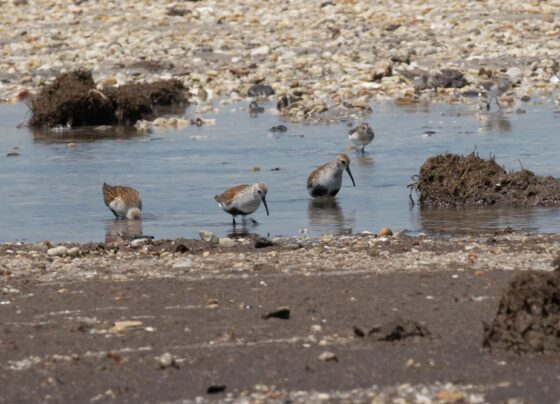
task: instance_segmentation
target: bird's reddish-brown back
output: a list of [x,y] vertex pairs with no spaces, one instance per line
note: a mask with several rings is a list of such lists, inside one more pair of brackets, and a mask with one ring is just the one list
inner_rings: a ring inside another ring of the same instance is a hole
[[112,186],[105,183],[103,185],[103,193],[104,201],[105,205],[109,207],[109,205],[113,200],[117,198],[121,198],[126,205],[133,207],[137,207],[142,209],[142,202],[139,193],[134,189],[130,187],[126,186]]
[[310,173],[307,180],[307,186],[308,188],[312,187],[314,182],[316,179],[329,163],[326,163],[317,168]]
[[215,196],[216,201],[221,203],[230,204],[233,200],[237,194],[246,190],[251,187],[251,185],[245,184],[241,184],[230,188],[221,194]]

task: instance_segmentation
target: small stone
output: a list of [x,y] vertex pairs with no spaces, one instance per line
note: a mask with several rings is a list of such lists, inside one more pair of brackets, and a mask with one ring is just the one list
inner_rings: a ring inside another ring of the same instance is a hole
[[183,254],[189,251],[189,248],[184,244],[178,244],[175,249],[175,252]]
[[264,248],[273,246],[274,244],[271,240],[263,237],[259,238],[255,241],[255,248]]
[[207,388],[207,394],[216,394],[225,392],[226,388],[226,386],[224,385],[212,385]]
[[325,351],[319,355],[318,359],[323,362],[338,361],[338,359],[336,355],[332,352],[328,351]]
[[288,307],[279,307],[278,309],[262,315],[262,319],[278,318],[281,319],[289,319],[290,317],[290,308]]
[[259,47],[258,47],[251,50],[250,54],[252,57],[259,56],[264,56],[269,54],[270,52],[270,47],[266,45],[264,45]]
[[255,166],[251,168],[252,173],[253,172],[256,172],[261,171],[261,168],[257,166]]
[[387,227],[385,227],[381,229],[377,232],[378,237],[383,237],[392,236],[393,234],[393,233],[391,229]]
[[284,245],[283,248],[287,250],[297,250],[303,247],[302,246],[300,243],[288,243]]
[[47,254],[50,256],[66,256],[68,252],[68,251],[67,247],[63,246],[56,246],[58,247],[54,247],[47,250]]
[[227,238],[220,238],[219,241],[219,245],[223,247],[228,248],[233,247],[235,244],[235,240],[225,237]]
[[523,77],[523,73],[520,68],[516,67],[510,67],[505,73],[509,76],[512,83],[518,83],[522,81]]
[[209,242],[212,244],[216,244],[219,242],[219,238],[212,232],[204,230],[200,230],[199,233],[200,239],[203,241]]
[[68,248],[67,255],[71,257],[77,257],[79,255],[80,251],[78,247],[73,247],[69,249]]
[[314,325],[311,326],[311,331],[314,333],[318,333],[322,331],[322,326],[318,324]]
[[156,360],[158,364],[161,369],[165,369],[170,367],[173,366],[177,366],[175,360],[172,355],[168,352],[167,352],[156,358]]
[[275,93],[273,88],[269,85],[259,84],[257,84],[252,86],[248,89],[247,94],[250,97],[260,97],[274,95]]
[[187,269],[192,267],[192,260],[189,258],[181,260],[180,260],[174,263],[173,266],[174,269]]
[[46,240],[42,240],[44,241],[40,241],[34,244],[34,248],[39,251],[43,252],[47,252],[48,250],[49,249],[53,247],[53,245],[50,241]]
[[455,403],[464,402],[465,400],[465,395],[462,393],[456,390],[449,389],[445,389],[440,391],[436,394],[438,401],[448,403]]
[[20,155],[19,150],[15,148],[11,148],[13,149],[9,149],[6,154],[7,157],[16,157]]
[[123,321],[116,321],[111,329],[112,332],[122,332],[127,330],[131,328],[141,327],[143,323],[140,321],[129,320],[125,320]]
[[150,242],[150,239],[146,238],[139,238],[130,242],[130,247],[133,248],[138,248]]
[[284,125],[278,125],[270,128],[270,132],[287,132],[288,130],[288,128]]

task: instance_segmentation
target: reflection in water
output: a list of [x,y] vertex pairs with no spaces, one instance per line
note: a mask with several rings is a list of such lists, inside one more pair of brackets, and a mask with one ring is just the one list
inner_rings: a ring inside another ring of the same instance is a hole
[[373,166],[374,162],[373,158],[361,154],[361,152],[360,151],[360,155],[355,156],[352,160],[352,162],[358,165],[366,167]]
[[479,119],[481,123],[481,127],[483,131],[488,132],[495,132],[502,133],[511,132],[512,128],[511,123],[509,119],[502,111],[497,111],[499,112],[481,113],[479,115]]
[[334,233],[339,235],[342,234],[352,234],[352,227],[345,227],[346,221],[342,210],[336,199],[332,198],[321,198],[317,199],[313,199],[309,200],[308,209],[308,216],[311,227],[317,227],[329,228],[334,227],[335,231]]
[[126,126],[98,126],[96,127],[84,127],[68,129],[63,127],[50,128],[30,128],[33,135],[33,142],[46,144],[61,143],[91,143],[99,140],[116,139],[124,139],[135,138],[148,135],[148,132],[142,131],[137,131],[134,127]]
[[118,241],[128,241],[143,235],[142,220],[119,220],[115,219],[107,223],[105,229],[105,242],[108,243]]
[[527,231],[538,231],[540,222],[549,218],[557,217],[560,208],[500,208],[487,207],[483,208],[476,208],[438,209],[422,208],[418,209],[420,226],[421,228],[430,233],[443,234],[465,234],[490,233],[510,227],[516,230]]
[[[255,230],[259,224],[259,222],[254,221],[250,218],[244,217],[242,215],[241,220],[238,217],[236,226],[231,225],[231,230],[227,233],[227,237],[234,239],[245,238],[258,238],[263,236],[251,230]],[[270,236],[268,233],[266,237]]]

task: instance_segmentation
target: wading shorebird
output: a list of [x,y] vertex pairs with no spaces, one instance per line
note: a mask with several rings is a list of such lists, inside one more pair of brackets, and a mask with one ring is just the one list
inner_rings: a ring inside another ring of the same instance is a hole
[[105,205],[110,209],[117,219],[141,219],[142,202],[139,193],[133,188],[126,186],[113,186],[103,183],[102,191]]
[[307,181],[307,188],[310,195],[315,198],[318,197],[334,197],[339,192],[342,182],[342,174],[343,170],[346,170],[350,177],[354,186],[356,185],[350,170],[350,158],[345,154],[337,154],[336,159],[317,168],[309,174]]
[[[228,189],[224,192],[214,197],[221,209],[233,216],[233,225],[236,225],[235,217],[239,215],[244,217],[256,211],[259,207],[262,201],[266,210],[267,216],[269,216],[269,212],[266,200],[267,188],[265,184],[261,183],[256,183],[252,185],[246,184],[238,185]],[[250,218],[254,223],[258,223],[254,219]]]
[[361,152],[364,153],[365,146],[369,144],[373,141],[374,137],[374,133],[372,129],[368,123],[362,123],[356,127],[351,129],[348,134],[348,139],[356,146],[362,146]]
[[512,82],[508,76],[499,76],[496,80],[483,82],[481,83],[483,87],[487,92],[488,98],[486,105],[486,108],[489,112],[492,99],[496,100],[496,104],[501,110],[502,108],[499,103],[498,98],[507,92],[512,86]]

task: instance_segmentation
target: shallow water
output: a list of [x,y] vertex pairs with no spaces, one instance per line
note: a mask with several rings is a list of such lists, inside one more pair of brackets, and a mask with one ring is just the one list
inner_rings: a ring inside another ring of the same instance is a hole
[[[0,105],[0,241],[24,240],[83,241],[105,240],[107,233],[139,232],[159,238],[196,237],[201,228],[223,235],[232,233],[231,217],[221,211],[212,198],[230,186],[242,183],[265,182],[269,188],[268,201],[271,215],[267,218],[263,206],[252,216],[259,221],[259,226],[247,225],[245,230],[265,235],[295,235],[305,228],[310,235],[355,233],[365,230],[375,231],[384,226],[416,232],[445,233],[490,231],[506,227],[541,232],[560,232],[559,209],[476,209],[430,210],[410,208],[407,185],[427,157],[444,152],[467,154],[476,149],[483,158],[494,154],[498,162],[509,169],[518,169],[520,164],[538,174],[560,177],[558,118],[550,104],[522,104],[526,114],[493,112],[481,121],[475,107],[432,104],[404,108],[380,103],[366,120],[374,127],[376,137],[363,156],[354,150],[348,152],[357,186],[352,188],[348,175],[344,176],[343,187],[334,202],[327,204],[312,201],[305,190],[306,177],[313,168],[334,158],[335,154],[347,148],[347,123],[314,126],[282,122],[268,111],[253,119],[245,112],[227,110],[215,116],[217,125],[137,134],[121,130],[101,132],[90,129],[67,133],[33,133],[27,128],[17,129],[16,125],[24,119],[26,107],[22,105]],[[102,202],[101,185],[104,181],[111,184],[125,184],[137,188],[142,196],[145,216],[142,222],[116,222]],[[283,123],[290,129],[285,134],[271,134],[268,128]],[[7,150],[15,146],[20,148],[20,157],[5,157]],[[422,135],[429,130],[436,132],[430,136]]]

